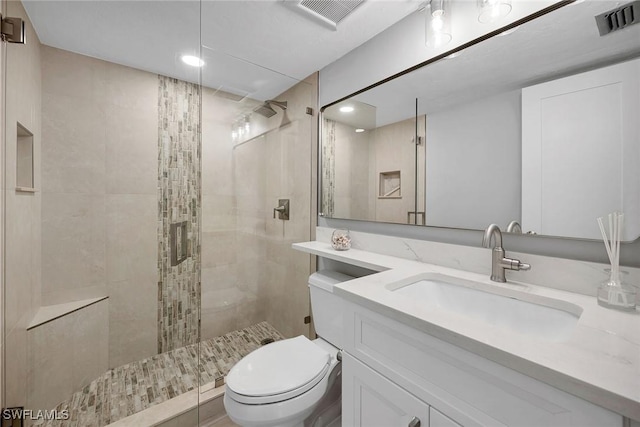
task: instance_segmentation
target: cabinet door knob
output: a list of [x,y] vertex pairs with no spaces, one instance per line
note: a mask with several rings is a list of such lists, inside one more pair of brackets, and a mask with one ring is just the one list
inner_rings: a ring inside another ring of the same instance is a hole
[[414,416],[411,420],[408,425],[408,427],[419,427],[421,426],[421,422],[419,418]]

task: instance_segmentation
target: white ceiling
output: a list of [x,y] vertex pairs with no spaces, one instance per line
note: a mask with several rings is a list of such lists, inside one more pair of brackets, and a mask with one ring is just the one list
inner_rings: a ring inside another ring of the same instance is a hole
[[236,1],[192,0],[160,1],[72,0],[23,0],[24,5],[42,43],[51,46],[144,70],[190,81],[199,81],[198,70],[183,64],[179,58],[184,53],[201,55],[206,63],[202,70],[202,83],[206,86],[261,100],[273,98],[299,81],[334,61],[401,19],[418,9],[423,0],[368,0],[340,23],[335,32],[284,5],[282,0]]

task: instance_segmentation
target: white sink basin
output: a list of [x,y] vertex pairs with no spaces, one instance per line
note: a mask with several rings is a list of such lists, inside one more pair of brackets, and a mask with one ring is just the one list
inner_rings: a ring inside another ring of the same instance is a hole
[[549,341],[564,341],[570,337],[582,312],[579,306],[560,300],[528,294],[523,292],[438,274],[423,274],[386,286],[390,291],[408,298],[427,309],[451,312],[467,317],[474,322],[482,322],[489,325],[511,330],[521,334],[539,338]]

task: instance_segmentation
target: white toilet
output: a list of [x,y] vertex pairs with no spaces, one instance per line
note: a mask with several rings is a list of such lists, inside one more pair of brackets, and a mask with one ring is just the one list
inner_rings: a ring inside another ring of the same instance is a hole
[[263,427],[320,427],[340,425],[341,363],[337,360],[338,350],[343,345],[342,328],[343,313],[341,299],[333,295],[333,285],[354,278],[332,271],[325,270],[310,275],[309,282],[312,310],[316,331],[320,338],[312,341],[303,336],[275,342],[259,348],[243,358],[231,369],[227,377],[224,404],[227,414],[232,421],[244,427],[258,426]]

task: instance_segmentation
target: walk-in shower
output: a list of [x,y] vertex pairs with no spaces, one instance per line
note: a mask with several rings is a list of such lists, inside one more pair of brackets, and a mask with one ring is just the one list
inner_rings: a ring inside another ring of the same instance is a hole
[[[314,118],[305,109],[317,105],[317,77],[300,81],[239,60],[233,54],[201,45],[201,22],[210,22],[218,2],[84,2],[53,2],[7,1],[7,15],[23,18],[27,30],[26,45],[8,45],[2,67],[6,99],[2,175],[4,231],[2,239],[5,273],[3,308],[3,406],[58,414],[58,420],[28,420],[25,425],[102,427],[130,416],[129,425],[159,425],[181,412],[180,426],[198,425],[198,403],[219,397],[225,375],[235,362],[262,343],[309,333],[309,304],[307,282],[311,264],[309,255],[289,254],[291,243],[310,240],[311,206],[311,159]],[[44,25],[62,8],[71,15],[69,22],[83,22],[82,36],[66,37],[67,28]],[[127,16],[137,23],[166,19],[166,25],[137,25],[102,32],[101,21],[118,22],[117,16]],[[281,198],[291,199],[294,210],[289,222],[272,218],[272,209]],[[251,129],[242,141],[234,141],[230,131],[237,117],[252,117]],[[175,21],[186,22],[176,43],[152,32]],[[22,151],[18,146],[25,143],[31,154],[30,185],[21,183]],[[197,55],[205,65],[201,68],[186,66],[180,59],[183,54]],[[239,72],[233,82],[219,78],[220,63]],[[140,55],[147,39],[164,48]],[[277,91],[256,93],[277,80]],[[117,56],[131,47],[130,58]],[[261,87],[251,87],[258,74]],[[87,24],[95,17],[101,17],[96,25]]]

